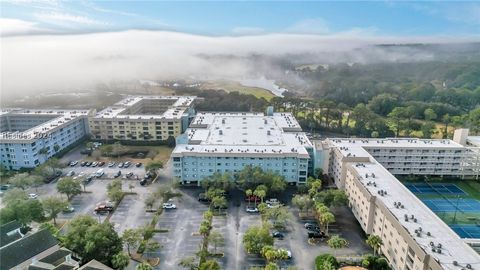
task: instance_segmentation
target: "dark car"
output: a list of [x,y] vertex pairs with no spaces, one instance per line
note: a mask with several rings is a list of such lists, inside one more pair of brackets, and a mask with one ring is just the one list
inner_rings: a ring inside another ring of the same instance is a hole
[[120,170],[114,174],[113,177],[116,178],[120,176],[121,176],[121,171]]
[[136,163],[135,166],[137,167],[141,167],[142,165],[142,163]]
[[98,163],[98,166],[101,167],[105,165],[105,162],[102,161]]
[[113,211],[113,206],[101,204],[101,205],[96,206],[94,210],[94,212],[98,214],[99,213],[105,213]]
[[311,231],[319,231],[320,229],[320,228],[317,224],[311,223],[305,223],[304,227],[308,230]]
[[278,231],[274,231],[272,234],[272,237],[275,238],[282,239],[284,238],[284,234]]
[[144,179],[141,180],[140,183],[141,186],[145,186],[147,184],[148,180],[144,178]]
[[326,236],[324,232],[321,232],[317,231],[315,232],[308,232],[308,238],[325,238]]
[[203,202],[210,202],[211,200],[207,197],[205,193],[200,193],[198,197],[198,201]]
[[90,175],[86,177],[84,181],[85,183],[89,183],[93,180],[94,176]]

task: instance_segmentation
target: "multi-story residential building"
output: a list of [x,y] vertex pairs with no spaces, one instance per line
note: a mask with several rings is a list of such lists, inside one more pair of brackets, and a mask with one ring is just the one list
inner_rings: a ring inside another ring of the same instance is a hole
[[173,174],[183,183],[198,183],[203,179],[217,172],[222,173],[228,172],[234,174],[248,165],[260,167],[264,170],[270,170],[284,176],[287,182],[296,184],[305,182],[309,173],[313,173],[315,152],[313,146],[302,130],[295,118],[289,113],[274,113],[271,108],[266,115],[262,113],[233,113],[229,112],[213,113],[198,113],[185,133],[177,138],[177,145],[172,154]]
[[454,141],[449,140],[395,139],[327,139],[321,144],[320,151],[324,156],[323,170],[334,180],[337,186],[345,191],[353,213],[366,233],[380,236],[384,243],[381,247],[381,252],[385,255],[393,269],[412,270],[432,270],[449,269],[453,270],[480,269],[480,256],[469,246],[446,224],[396,178],[393,174],[404,175],[436,175],[445,176],[452,175],[461,177],[478,178],[480,167],[480,155],[476,148],[466,147]]
[[22,168],[34,168],[62,150],[84,138],[88,135],[88,117],[91,111],[85,110],[48,110],[26,109],[3,109],[0,114],[0,146],[1,164],[11,170],[18,170]]
[[189,96],[130,96],[113,105],[99,112],[93,117],[89,119],[90,130],[93,138],[100,140],[118,140],[141,141],[159,141],[166,140],[170,137],[174,138],[184,132],[187,128],[190,121],[194,116],[195,112],[194,107],[194,101],[197,97]]

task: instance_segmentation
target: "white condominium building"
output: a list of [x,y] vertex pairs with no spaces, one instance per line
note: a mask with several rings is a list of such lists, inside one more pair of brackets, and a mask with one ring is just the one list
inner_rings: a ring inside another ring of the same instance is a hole
[[91,112],[87,110],[67,110],[11,109],[5,109],[0,112],[0,144],[1,164],[6,168],[12,170],[18,170],[22,168],[33,168],[43,163],[48,159],[74,143],[84,138],[89,134],[87,118]]
[[93,117],[89,119],[89,124],[91,133],[94,139],[103,140],[147,141],[166,141],[170,136],[174,138],[184,132],[195,113],[194,106],[194,100],[197,98],[193,96],[130,96],[113,105],[99,112]]
[[264,170],[270,170],[284,176],[287,182],[294,183],[304,183],[309,173],[313,172],[314,156],[314,147],[301,129],[300,125],[290,113],[274,113],[271,108],[268,114],[258,113],[235,113],[231,112],[209,113],[199,112],[185,133],[177,138],[177,145],[172,154],[173,168],[174,175],[183,183],[196,183],[216,172],[223,173],[228,172],[233,174],[241,170],[248,165],[260,167]]
[[468,245],[446,224],[396,178],[393,174],[406,175],[436,175],[445,176],[452,175],[461,177],[478,178],[480,167],[480,156],[476,148],[466,147],[451,140],[427,140],[412,138],[407,139],[394,138],[390,139],[328,139],[322,142],[320,151],[324,156],[323,169],[335,182],[338,187],[345,190],[353,213],[366,233],[381,236],[383,243],[381,250],[394,269],[411,270],[434,270],[447,269],[451,270],[480,269],[480,256]]

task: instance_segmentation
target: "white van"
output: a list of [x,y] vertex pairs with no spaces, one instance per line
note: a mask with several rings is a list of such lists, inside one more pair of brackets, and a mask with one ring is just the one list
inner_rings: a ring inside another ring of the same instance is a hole
[[99,169],[95,174],[96,177],[99,178],[103,176],[104,174],[104,170],[103,169]]

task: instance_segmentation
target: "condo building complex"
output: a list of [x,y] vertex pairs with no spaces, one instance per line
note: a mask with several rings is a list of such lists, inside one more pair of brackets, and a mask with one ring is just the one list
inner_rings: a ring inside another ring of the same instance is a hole
[[287,182],[295,184],[305,182],[309,173],[313,173],[315,154],[313,145],[302,131],[300,125],[290,113],[274,113],[271,107],[266,114],[260,113],[235,113],[231,112],[213,113],[198,113],[184,134],[177,138],[177,145],[172,154],[174,176],[178,178],[182,183],[198,183],[203,179],[217,172],[222,173],[228,172],[234,174],[249,165],[278,173],[284,176]]
[[323,154],[323,169],[335,182],[337,186],[345,191],[349,201],[349,206],[365,232],[380,236],[384,243],[381,247],[381,251],[389,261],[393,269],[411,270],[422,269],[432,270],[449,269],[455,270],[480,269],[480,256],[469,246],[433,212],[393,175],[430,175],[467,177],[478,179],[480,167],[480,156],[477,148],[468,147],[451,140],[393,139],[328,139],[321,143],[318,150]]
[[11,109],[3,109],[0,115],[0,144],[1,164],[6,168],[12,170],[17,170],[23,168],[33,168],[43,163],[52,156],[78,141],[84,138],[89,134],[88,125],[88,117],[90,112],[87,110],[45,110]]
[[196,97],[190,96],[130,96],[113,105],[99,112],[89,120],[90,131],[93,139],[102,140],[149,141],[166,141],[170,136],[174,138],[184,132],[188,126],[189,122],[194,116],[195,112],[194,107],[194,101]]

